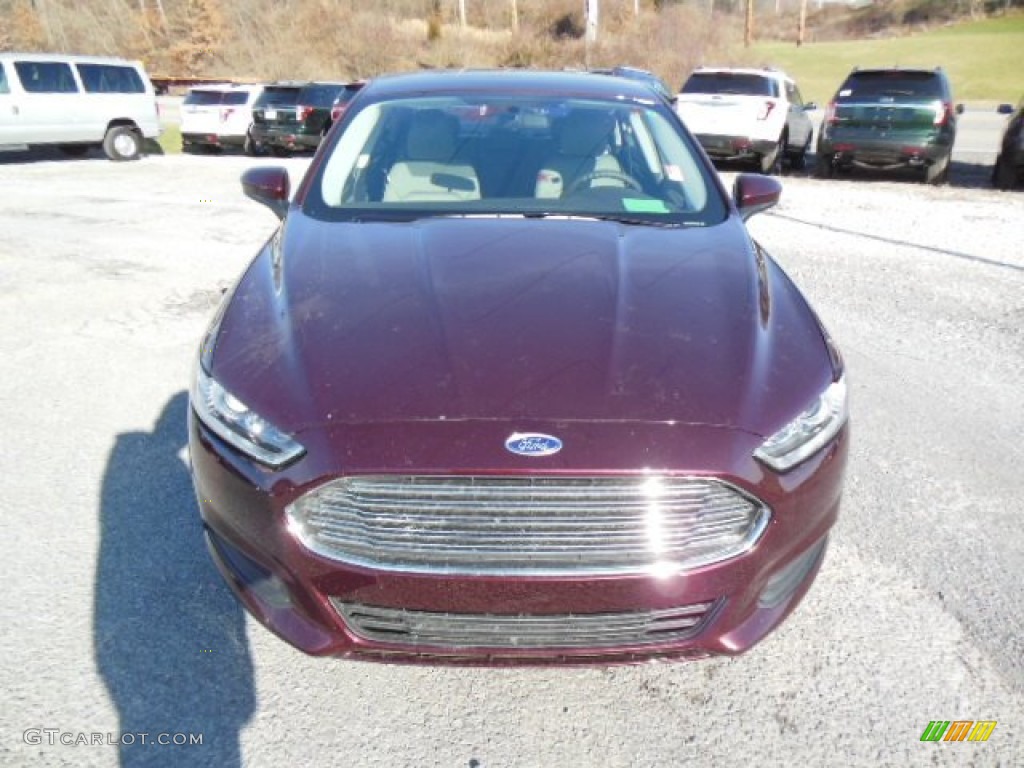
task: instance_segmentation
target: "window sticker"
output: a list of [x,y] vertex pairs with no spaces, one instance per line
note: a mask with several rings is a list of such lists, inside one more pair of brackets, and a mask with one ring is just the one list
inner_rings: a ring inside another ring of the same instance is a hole
[[622,201],[623,207],[628,211],[634,213],[669,213],[669,210],[663,201],[656,199],[647,199],[625,198]]

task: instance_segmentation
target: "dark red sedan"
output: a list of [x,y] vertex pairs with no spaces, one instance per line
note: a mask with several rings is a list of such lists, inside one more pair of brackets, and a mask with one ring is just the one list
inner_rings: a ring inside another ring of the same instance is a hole
[[241,601],[266,626],[305,653],[377,660],[472,664],[613,663],[740,653],[761,640],[793,610],[818,572],[839,507],[848,446],[846,385],[841,357],[804,297],[743,226],[745,218],[776,203],[782,188],[767,176],[740,175],[730,198],[702,151],[669,107],[642,83],[580,74],[521,72],[417,73],[376,79],[357,95],[291,198],[285,169],[255,168],[242,177],[246,193],[270,206],[284,221],[226,298],[202,344],[191,395],[190,449],[196,490],[212,556]]

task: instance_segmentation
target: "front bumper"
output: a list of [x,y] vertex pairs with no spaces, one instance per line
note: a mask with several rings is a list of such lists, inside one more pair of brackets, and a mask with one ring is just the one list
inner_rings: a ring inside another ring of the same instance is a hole
[[[763,499],[774,510],[769,527],[751,549],[729,560],[683,572],[667,573],[537,576],[427,574],[386,571],[344,563],[312,553],[288,530],[286,506],[330,477],[305,477],[298,464],[279,474],[257,468],[205,430],[192,413],[190,417],[190,450],[196,491],[212,558],[240,600],[260,622],[291,644],[309,654],[398,662],[491,665],[596,664],[633,663],[653,659],[688,659],[742,653],[764,638],[794,609],[811,584],[824,558],[828,533],[838,513],[847,448],[847,428],[819,455],[781,478],[744,461],[745,475],[725,478]],[[473,642],[482,627],[491,627],[483,642]],[[634,625],[645,627],[632,634],[625,630]],[[494,625],[504,640],[495,640]],[[417,434],[404,435],[415,444]]]

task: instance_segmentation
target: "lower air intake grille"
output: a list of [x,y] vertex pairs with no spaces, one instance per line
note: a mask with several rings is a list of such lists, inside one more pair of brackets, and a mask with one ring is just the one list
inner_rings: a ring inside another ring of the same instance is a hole
[[714,604],[709,602],[655,611],[619,613],[535,615],[456,614],[406,610],[346,603],[332,597],[332,602],[353,633],[366,640],[412,646],[425,646],[448,649],[473,648],[504,649],[544,649],[642,646],[675,642],[695,635]]

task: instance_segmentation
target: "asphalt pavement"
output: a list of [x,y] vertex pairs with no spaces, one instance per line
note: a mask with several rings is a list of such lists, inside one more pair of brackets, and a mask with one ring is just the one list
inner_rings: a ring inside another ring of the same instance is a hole
[[[1024,193],[986,189],[984,161],[957,163],[949,186],[933,188],[902,179],[786,177],[782,204],[752,220],[750,229],[806,292],[845,354],[852,390],[853,445],[844,504],[824,566],[807,599],[781,628],[744,657],[690,663],[590,669],[463,669],[392,666],[303,657],[244,615],[205,556],[185,460],[185,395],[200,335],[221,295],[276,226],[272,213],[242,197],[237,177],[246,167],[280,163],[234,156],[165,156],[119,165],[94,155],[71,161],[45,154],[0,157],[0,335],[3,486],[2,544],[6,586],[0,595],[0,766],[27,766],[450,766],[454,768],[725,765],[792,766],[947,765],[1016,766],[1024,764],[1024,527],[1020,480],[1024,454],[1024,252],[1021,248]],[[994,720],[998,724],[985,743],[923,743],[919,739],[931,720]],[[159,736],[200,738],[203,744],[160,745]],[[284,160],[297,181],[307,160]]]

